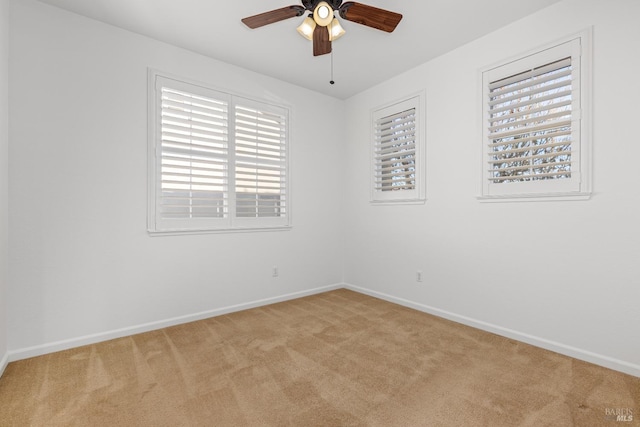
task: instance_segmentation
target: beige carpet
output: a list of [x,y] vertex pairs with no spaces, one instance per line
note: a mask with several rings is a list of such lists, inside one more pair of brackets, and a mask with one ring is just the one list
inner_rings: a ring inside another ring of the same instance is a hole
[[[425,426],[640,426],[640,379],[596,366],[346,290],[335,291],[12,363],[0,380],[0,426]],[[633,416],[632,422],[616,421],[616,412]]]

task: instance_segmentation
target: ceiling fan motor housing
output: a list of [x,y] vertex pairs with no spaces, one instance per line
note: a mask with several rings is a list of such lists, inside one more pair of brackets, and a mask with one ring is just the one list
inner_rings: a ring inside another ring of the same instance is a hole
[[302,0],[302,3],[306,10],[313,11],[314,11],[320,2],[324,1],[334,10],[338,10],[343,2],[342,0]]

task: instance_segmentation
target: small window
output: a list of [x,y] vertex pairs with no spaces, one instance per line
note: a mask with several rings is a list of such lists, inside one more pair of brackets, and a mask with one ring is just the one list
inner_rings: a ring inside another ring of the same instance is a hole
[[537,199],[551,197],[574,197],[587,198],[590,192],[588,153],[588,64],[584,47],[586,36],[581,36],[508,63],[483,71],[483,187],[482,196],[487,199]]
[[372,112],[373,143],[372,156],[372,201],[376,203],[395,202],[424,202],[423,165],[422,159],[424,148],[421,114],[423,110],[421,94],[405,100],[379,108]]
[[150,81],[149,202],[149,232],[182,232],[287,227],[290,207],[287,189],[287,156],[288,110],[284,107],[240,97],[150,71]]

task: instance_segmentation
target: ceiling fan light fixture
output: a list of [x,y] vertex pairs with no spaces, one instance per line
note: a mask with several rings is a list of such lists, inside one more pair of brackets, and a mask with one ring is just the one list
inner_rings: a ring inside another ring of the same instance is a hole
[[325,27],[331,24],[331,23],[334,18],[332,8],[327,2],[323,1],[318,4],[314,10],[313,14],[313,18],[317,25]]
[[337,18],[334,18],[331,23],[329,29],[330,41],[334,41],[343,36],[346,32],[341,25]]
[[304,20],[301,25],[297,27],[297,31],[305,38],[311,41],[313,40],[313,34],[316,26],[316,22],[312,18],[311,16],[307,16]]
[[332,41],[338,39],[344,35],[345,31],[338,20],[337,13],[342,19],[389,33],[393,32],[402,18],[401,14],[354,1],[332,0],[301,0],[302,5],[292,5],[240,19],[249,29],[254,29],[295,17],[300,17],[309,14],[296,29],[306,39],[312,41],[314,56],[326,55],[332,52]]

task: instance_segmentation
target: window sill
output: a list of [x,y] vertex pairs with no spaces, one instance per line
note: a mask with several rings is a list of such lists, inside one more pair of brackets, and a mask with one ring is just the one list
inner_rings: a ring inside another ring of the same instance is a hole
[[537,194],[506,195],[484,196],[477,196],[478,200],[483,203],[498,203],[521,202],[538,202],[561,201],[580,201],[589,200],[591,197],[591,193],[541,193]]
[[220,229],[200,229],[178,230],[147,230],[149,235],[152,237],[170,236],[181,235],[191,235],[214,234],[240,233],[255,232],[267,232],[288,231],[292,229],[292,226],[287,226],[257,227],[243,227]]
[[399,199],[395,200],[373,200],[369,203],[374,206],[402,205],[422,205],[426,203],[426,199]]

